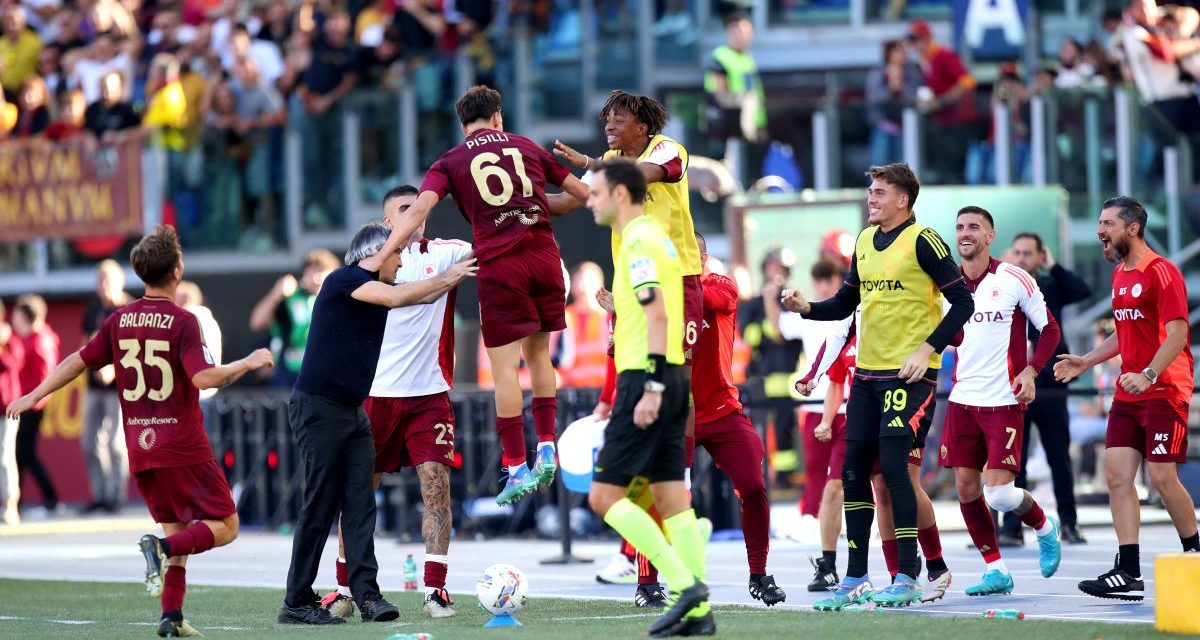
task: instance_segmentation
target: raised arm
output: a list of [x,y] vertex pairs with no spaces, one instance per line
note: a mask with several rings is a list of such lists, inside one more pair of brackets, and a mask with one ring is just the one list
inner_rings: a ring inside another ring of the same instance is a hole
[[[423,190],[410,208],[391,223],[393,230],[388,241],[389,246],[394,239],[396,243],[392,250],[397,250],[402,243],[413,236],[417,230],[427,219],[432,210],[442,198],[435,192]],[[378,264],[373,269],[364,263],[360,265],[369,270],[377,270],[383,259],[387,254],[383,251],[376,255],[379,257]]]
[[547,198],[551,215],[556,216],[564,215],[584,206],[589,195],[588,186],[581,180],[573,175],[568,175],[562,183],[563,193],[547,194]]
[[234,362],[205,369],[191,376],[192,385],[201,390],[217,388],[223,388],[232,384],[248,373],[264,367],[274,365],[274,359],[272,353],[267,349],[261,348],[254,351],[247,356]]
[[81,374],[87,368],[79,352],[75,351],[58,365],[41,384],[32,391],[8,406],[6,414],[9,419],[16,419],[36,406],[43,398],[65,386]]
[[255,331],[267,330],[274,321],[277,307],[285,298],[294,293],[298,285],[294,276],[288,274],[281,277],[272,288],[253,308],[249,323],[250,328]]

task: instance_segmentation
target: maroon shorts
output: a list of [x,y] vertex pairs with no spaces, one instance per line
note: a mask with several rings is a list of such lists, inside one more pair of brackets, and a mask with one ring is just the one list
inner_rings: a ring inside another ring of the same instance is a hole
[[515,342],[538,332],[551,332],[566,329],[565,310],[566,291],[559,251],[553,240],[540,236],[531,236],[509,249],[505,254],[481,264],[476,278],[480,307],[481,331],[485,347],[491,348],[500,347]]
[[455,416],[447,392],[432,395],[402,398],[392,397],[368,397],[363,406],[371,424],[375,448],[375,473],[393,473],[404,467],[414,467],[422,463],[433,461],[453,466],[455,462],[454,438]]
[[714,448],[725,446],[737,446],[742,459],[760,465],[765,456],[765,449],[762,439],[745,413],[740,410],[736,410],[709,422],[695,425],[695,445],[705,447],[711,454]]
[[684,276],[682,280],[684,301],[684,342],[683,347],[686,364],[690,365],[697,350],[703,327],[703,290],[700,274],[691,276]]
[[846,418],[845,414],[837,414],[834,419],[831,426],[832,435],[830,442],[832,446],[829,459],[828,468],[828,478],[831,479],[841,480],[846,451],[846,441],[845,436]]
[[985,465],[989,469],[1003,469],[1020,474],[1025,410],[1022,405],[1011,405],[999,407],[971,407],[951,402],[948,406],[939,458],[940,464],[944,467],[956,468],[961,467],[982,471]]
[[190,523],[197,520],[221,520],[237,512],[237,508],[233,501],[230,488],[222,469],[214,459],[201,463],[179,466],[153,468],[133,473],[137,485],[155,522],[160,523]]
[[1149,462],[1166,462],[1185,463],[1188,450],[1188,433],[1187,420],[1189,405],[1182,401],[1159,398],[1132,402],[1113,399],[1109,414],[1106,439],[1106,448],[1125,447],[1137,449]]

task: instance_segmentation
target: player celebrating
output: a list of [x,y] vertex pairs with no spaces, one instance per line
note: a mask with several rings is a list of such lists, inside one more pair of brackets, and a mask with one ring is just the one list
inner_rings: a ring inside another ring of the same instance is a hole
[[[962,259],[961,271],[975,298],[975,312],[964,327],[940,452],[940,464],[954,469],[960,508],[972,539],[988,567],[981,582],[964,590],[970,596],[1011,593],[1015,585],[1001,557],[994,524],[988,505],[1002,513],[1012,513],[1038,532],[1041,576],[1053,577],[1061,560],[1058,519],[1047,515],[1029,492],[1016,487],[1015,480],[1020,471],[1025,405],[1034,399],[1036,376],[1052,357],[1061,334],[1036,282],[1023,269],[990,257],[990,247],[996,236],[992,214],[978,206],[966,206],[958,211],[956,223],[956,247]],[[1027,359],[1026,318],[1041,333],[1033,357]]]
[[[836,543],[841,527],[843,496],[842,474],[846,449],[844,416],[837,414],[848,395],[845,385],[847,379],[853,377],[857,354],[855,330],[858,310],[856,314],[841,321],[820,348],[809,372],[796,383],[797,392],[806,397],[811,394],[823,375],[829,378],[821,422],[814,431],[814,435],[832,443],[829,461],[829,478],[822,496],[820,521],[822,558],[813,562],[815,574],[808,587],[808,591],[823,591],[836,588],[838,583],[836,568]],[[952,581],[952,575],[944,559],[933,506],[920,481],[920,469],[926,437],[932,424],[935,399],[921,418],[908,459],[909,480],[916,497],[918,530],[917,539],[926,561],[927,583],[921,595],[921,602],[931,602],[943,598]],[[898,542],[892,512],[891,497],[877,463],[871,478],[879,520],[878,527],[887,568],[893,579],[899,573]]]
[[[383,473],[393,473],[404,467],[414,467],[420,483],[423,504],[422,529],[426,551],[424,564],[425,610],[434,619],[454,616],[453,601],[445,587],[448,548],[452,522],[449,472],[455,462],[454,441],[455,417],[448,393],[453,381],[454,326],[453,319],[455,288],[428,304],[390,309],[373,385],[363,407],[370,421],[375,444],[374,489],[378,489]],[[425,239],[423,224],[402,251],[396,283],[413,282],[437,277],[458,262],[472,257],[471,245],[457,240]],[[349,586],[344,544],[339,526],[339,556],[335,565],[338,589],[322,597],[322,604],[331,614],[348,620],[355,610]],[[419,190],[409,184],[391,189],[383,198],[384,220],[390,224],[406,212],[415,201]]]
[[[603,160],[622,159],[636,163],[648,185],[644,210],[668,235],[678,252],[683,266],[684,305],[683,328],[685,371],[690,377],[693,358],[700,339],[704,312],[704,295],[700,279],[702,267],[691,214],[687,175],[688,153],[680,143],[662,134],[669,117],[665,106],[652,98],[615,89],[600,110],[599,119],[605,122],[604,131],[609,150],[603,154]],[[658,578],[651,564],[639,559],[637,565],[639,586],[635,594],[635,602],[642,606],[660,606]],[[588,170],[600,161],[583,154],[556,140],[554,152],[577,168]],[[695,410],[689,403],[686,433],[687,464],[690,469],[694,440]],[[557,212],[565,212],[580,204],[566,194],[551,197],[551,209]],[[621,237],[614,231],[611,240],[613,262],[617,264]],[[597,578],[603,582],[606,578],[598,573]]]
[[160,637],[201,636],[183,617],[187,557],[233,542],[239,530],[238,516],[225,475],[214,459],[199,406],[199,390],[228,386],[247,373],[274,364],[268,349],[258,349],[242,360],[215,367],[195,316],[174,304],[176,288],[183,275],[182,254],[174,228],[161,226],[138,242],[130,254],[133,269],[146,286],[144,297],[115,311],[83,348],[67,357],[36,389],[7,408],[11,420],[35,406],[41,399],[63,387],[87,369],[95,371],[114,362],[132,474],[154,520],[162,525],[166,538],[145,534],[138,544],[146,560],[146,593],[161,598],[162,615],[157,632]]
[[[580,202],[586,200],[588,189],[547,151],[527,138],[504,132],[500,93],[483,85],[470,88],[455,104],[466,140],[441,156],[426,174],[416,202],[400,222],[399,231],[410,236],[423,224],[433,207],[449,194],[472,225],[475,253],[479,260],[478,286],[482,335],[495,381],[497,428],[509,477],[496,502],[506,505],[553,481],[555,472],[556,378],[549,351],[550,333],[564,329],[566,291],[558,248],[553,236],[545,187],[547,182],[560,186]],[[522,413],[522,395],[518,375],[522,356],[530,369],[532,384],[532,412],[538,441],[533,471],[528,468]]]
[[[661,133],[669,117],[664,105],[652,98],[615,90],[600,110],[600,119],[605,121],[604,132],[609,148],[603,155],[603,161],[619,158],[636,163],[647,183],[647,197],[643,209],[661,226],[677,249],[683,268],[684,298],[684,355],[689,369],[700,337],[704,296],[701,281],[702,266],[691,213],[687,174],[688,154],[683,145]],[[555,153],[579,169],[590,169],[599,162],[576,151],[559,141],[555,141]],[[621,238],[615,230],[611,240],[614,263],[617,259]],[[560,211],[572,205],[567,198],[558,195],[552,205]],[[689,425],[694,423],[694,410],[689,408]]]
[[[900,572],[891,586],[869,597],[880,606],[907,606],[922,596],[915,578],[920,570],[917,555],[918,524],[916,498],[907,469],[914,438],[932,399],[942,352],[973,312],[973,301],[947,246],[933,229],[917,225],[912,209],[919,190],[919,182],[907,165],[899,163],[870,168],[867,175],[872,178],[867,200],[869,227],[859,234],[849,275],[834,298],[812,305],[797,291],[787,290],[781,298],[786,308],[819,321],[847,318],[862,301],[857,367],[847,412],[847,447],[843,478],[850,560],[843,581],[833,596],[813,606],[836,611],[866,597],[870,531],[875,509],[869,476],[877,458],[892,500]],[[943,294],[952,303],[944,318],[942,312]]]
[[1114,262],[1112,302],[1117,332],[1085,356],[1061,355],[1054,368],[1057,379],[1066,382],[1120,353],[1121,373],[1108,418],[1106,468],[1112,515],[1120,547],[1114,568],[1095,579],[1079,582],[1079,589],[1092,596],[1125,600],[1143,600],[1144,584],[1141,578],[1139,540],[1140,516],[1134,480],[1145,458],[1153,485],[1162,497],[1180,538],[1184,551],[1200,552],[1193,500],[1178,479],[1177,465],[1185,461],[1188,448],[1188,408],[1194,385],[1188,322],[1187,293],[1182,275],[1176,266],[1150,249],[1143,238],[1148,216],[1141,203],[1124,195],[1103,202],[1097,233],[1105,258]]
[[732,384],[732,357],[738,295],[736,284],[727,277],[707,271],[706,241],[698,232],[696,238],[705,272],[702,283],[704,298],[703,335],[696,357],[697,366],[692,379],[692,392],[695,399],[695,444],[706,449],[716,465],[729,476],[741,506],[742,521],[750,573],[749,594],[769,606],[784,602],[786,594],[765,571],[769,548],[770,511],[762,470],[765,449],[761,438],[742,409],[737,388]]
[[[685,455],[684,436],[690,384],[683,367],[682,313],[683,298],[680,260],[671,241],[655,221],[643,213],[642,204],[646,196],[646,181],[635,165],[619,160],[597,166],[588,203],[598,223],[612,226],[622,237],[613,290],[617,321],[613,336],[618,377],[616,403],[605,431],[605,443],[596,460],[589,500],[592,510],[634,545],[665,577],[676,600],[649,628],[651,637],[715,634],[715,624],[707,604],[708,590],[702,581],[705,574],[704,539],[684,485]],[[627,497],[629,482],[641,474],[646,476],[670,543],[653,519]]]

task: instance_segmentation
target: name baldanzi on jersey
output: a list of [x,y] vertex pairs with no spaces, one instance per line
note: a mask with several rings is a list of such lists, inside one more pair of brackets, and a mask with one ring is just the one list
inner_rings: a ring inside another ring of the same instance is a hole
[[904,290],[902,283],[899,279],[878,279],[876,280],[866,280],[862,283],[862,287],[868,291],[895,291]]
[[1142,311],[1136,308],[1115,308],[1113,311],[1115,320],[1121,321],[1136,320],[1146,319]]
[[169,330],[172,326],[175,316],[170,314],[154,313],[129,313],[120,315],[119,328],[150,328],[165,329]]

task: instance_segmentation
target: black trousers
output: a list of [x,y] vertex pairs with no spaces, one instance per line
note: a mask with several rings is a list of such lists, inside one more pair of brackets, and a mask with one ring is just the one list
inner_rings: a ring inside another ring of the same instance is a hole
[[16,445],[16,459],[18,471],[18,484],[23,479],[27,471],[32,473],[42,496],[44,506],[49,509],[53,509],[58,503],[58,496],[50,476],[37,451],[37,442],[44,413],[43,411],[30,411],[20,416]]
[[286,606],[303,606],[317,599],[311,587],[316,577],[323,549],[340,511],[343,532],[350,589],[359,604],[379,594],[377,579],[378,567],[373,548],[376,513],[373,485],[374,447],[370,423],[362,408],[342,404],[294,389],[288,407],[289,421],[295,438],[304,476],[303,507],[295,529],[285,602]]
[[[1026,489],[1027,483],[1025,471],[1028,459],[1031,427],[1036,422],[1040,440],[1045,451],[1052,478],[1059,516],[1064,527],[1075,527],[1077,523],[1076,502],[1074,494],[1074,479],[1069,453],[1070,438],[1069,429],[1069,415],[1066,395],[1053,394],[1058,388],[1039,390],[1039,395],[1028,407],[1025,419],[1022,458],[1022,471],[1015,482],[1018,487]],[[1019,535],[1021,524],[1017,516],[1010,512],[1004,515],[1004,532],[1014,536]]]

